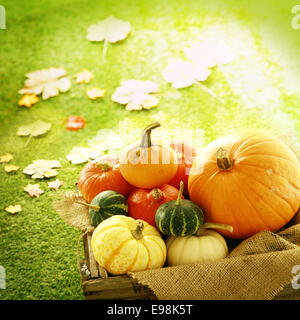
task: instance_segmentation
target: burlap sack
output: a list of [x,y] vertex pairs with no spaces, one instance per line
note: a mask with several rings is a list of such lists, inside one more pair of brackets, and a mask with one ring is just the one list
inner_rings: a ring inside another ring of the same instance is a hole
[[[172,267],[160,268],[162,269],[130,273],[130,276],[137,280],[141,284],[149,286],[160,300],[179,300],[183,299],[190,300],[261,300],[272,299],[281,291],[283,287],[291,283],[293,277],[292,270],[293,266],[300,265],[300,223],[277,234],[267,231],[261,232],[245,240],[232,250],[230,254],[224,259],[218,261]],[[298,289],[298,296],[300,301],[300,289]],[[294,293],[291,297],[295,297]]]
[[[226,258],[218,261],[172,267],[165,267],[160,269],[129,273],[132,278],[136,279],[139,283],[150,287],[159,300],[236,300],[249,299],[260,300],[273,299],[286,285],[290,284],[293,278],[292,269],[294,265],[300,265],[300,214],[293,219],[293,225],[278,233],[263,231],[243,241],[233,248]],[[77,202],[85,201],[78,192],[69,192],[54,203],[54,207],[61,216],[68,224],[78,228],[84,232],[92,232],[93,228],[89,223],[88,208]],[[300,299],[300,289],[298,289],[296,295]],[[292,293],[290,298],[295,298],[295,294]]]

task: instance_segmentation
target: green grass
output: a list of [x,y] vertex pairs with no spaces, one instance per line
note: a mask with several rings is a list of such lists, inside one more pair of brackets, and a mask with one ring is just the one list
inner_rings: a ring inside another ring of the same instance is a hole
[[[36,159],[58,159],[63,166],[57,178],[64,181],[62,191],[73,189],[82,166],[69,163],[65,155],[75,146],[83,146],[102,128],[117,129],[120,121],[127,120],[132,129],[143,127],[151,121],[150,117],[162,109],[166,115],[166,121],[162,122],[163,127],[169,129],[180,128],[201,129],[202,135],[196,143],[201,146],[229,132],[250,127],[263,128],[278,135],[288,135],[292,144],[300,138],[299,89],[300,61],[300,30],[292,30],[291,25],[293,1],[258,1],[204,1],[172,0],[130,1],[47,0],[15,1],[4,0],[0,2],[7,10],[7,29],[0,32],[0,155],[10,151],[14,156],[12,163],[22,167],[17,173],[7,174],[0,165],[0,264],[6,268],[6,290],[0,290],[0,299],[82,299],[81,281],[77,268],[76,245],[80,232],[64,223],[52,207],[55,191],[47,191],[38,198],[31,198],[22,190],[26,185],[35,181],[22,173],[22,169]],[[219,95],[215,100],[198,86],[176,90],[164,81],[161,72],[171,57],[183,57],[182,48],[202,34],[215,37],[224,35],[236,53],[236,60],[222,70],[215,69],[206,85]],[[29,109],[18,107],[18,90],[22,88],[26,73],[50,67],[66,68],[69,77],[87,67],[96,76],[90,84],[76,85],[73,77],[71,90],[54,98],[40,102]],[[160,85],[159,104],[157,109],[140,112],[128,112],[121,106],[111,101],[111,95],[121,81],[130,79],[155,80]],[[86,31],[89,25],[110,15],[132,22],[132,32],[125,41],[109,46],[105,64],[101,58],[103,43],[92,43],[86,40]],[[16,137],[17,127],[39,119],[52,124],[51,131],[45,135],[34,139],[24,148],[26,138]],[[84,117],[87,124],[85,128],[76,132],[65,130],[66,120],[72,114]],[[86,97],[85,90],[89,87],[105,88],[107,93],[104,99],[93,102]],[[17,203],[22,204],[23,211],[13,216],[3,210],[6,206]],[[47,190],[47,181],[39,181],[41,189]]]

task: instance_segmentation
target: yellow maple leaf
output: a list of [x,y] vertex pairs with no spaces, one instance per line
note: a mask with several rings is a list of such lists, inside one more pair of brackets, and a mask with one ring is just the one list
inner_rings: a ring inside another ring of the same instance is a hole
[[13,165],[6,165],[4,168],[4,170],[8,173],[17,171],[20,167]]
[[36,94],[26,94],[19,100],[18,105],[20,106],[24,106],[28,108],[29,108],[34,104],[36,104],[40,100]]
[[93,89],[87,89],[86,94],[87,92],[88,97],[92,100],[97,100],[95,99],[101,98],[105,96],[105,89],[91,88]]
[[94,76],[93,75],[89,70],[85,69],[80,72],[75,74],[76,79],[76,83],[80,84],[83,83],[88,83],[92,80]]
[[6,211],[12,214],[15,214],[21,211],[22,211],[22,209],[21,205],[12,205],[8,206],[6,209],[5,207],[5,211]]
[[9,153],[4,154],[6,155],[0,156],[0,163],[3,163],[11,161],[13,158],[13,156]]

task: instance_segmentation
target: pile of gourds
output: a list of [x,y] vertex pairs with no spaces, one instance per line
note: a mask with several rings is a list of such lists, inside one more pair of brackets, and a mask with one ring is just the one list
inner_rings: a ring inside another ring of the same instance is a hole
[[226,258],[228,250],[225,238],[244,239],[262,230],[276,231],[286,225],[293,217],[300,206],[300,163],[290,148],[273,135],[257,130],[247,131],[237,135],[227,136],[212,142],[196,154],[196,150],[188,144],[174,141],[169,145],[154,145],[151,140],[151,131],[161,125],[156,121],[143,130],[140,145],[123,150],[120,155],[105,155],[87,164],[79,174],[78,187],[88,206],[91,224],[95,227],[92,237],[92,248],[96,261],[110,273],[116,275],[134,271],[159,268],[166,264],[171,266]]

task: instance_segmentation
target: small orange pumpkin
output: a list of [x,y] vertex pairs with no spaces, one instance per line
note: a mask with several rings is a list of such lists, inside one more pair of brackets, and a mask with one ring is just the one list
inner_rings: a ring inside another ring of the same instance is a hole
[[293,218],[300,205],[300,164],[294,153],[282,142],[272,135],[257,130],[246,132],[237,136],[231,136],[219,139],[214,141],[201,151],[200,155],[195,160],[190,172],[188,189],[191,200],[198,204],[204,211],[207,221],[226,224],[233,226],[233,233],[220,230],[222,234],[231,238],[243,239],[263,230],[277,231]]
[[141,142],[139,146],[131,147],[121,152],[120,159],[120,170],[122,175],[128,183],[136,187],[149,189],[151,188],[158,187],[169,182],[173,178],[176,173],[178,165],[177,160],[177,156],[174,150],[170,147],[166,145],[153,145],[151,139],[151,131],[161,125],[157,122],[155,122],[146,127],[143,132]]
[[79,175],[77,187],[87,202],[90,203],[97,194],[103,191],[111,190],[119,193],[126,197],[129,195],[132,190],[132,186],[125,181],[120,172],[119,167],[119,159],[118,155],[104,155],[87,164],[82,170]]

